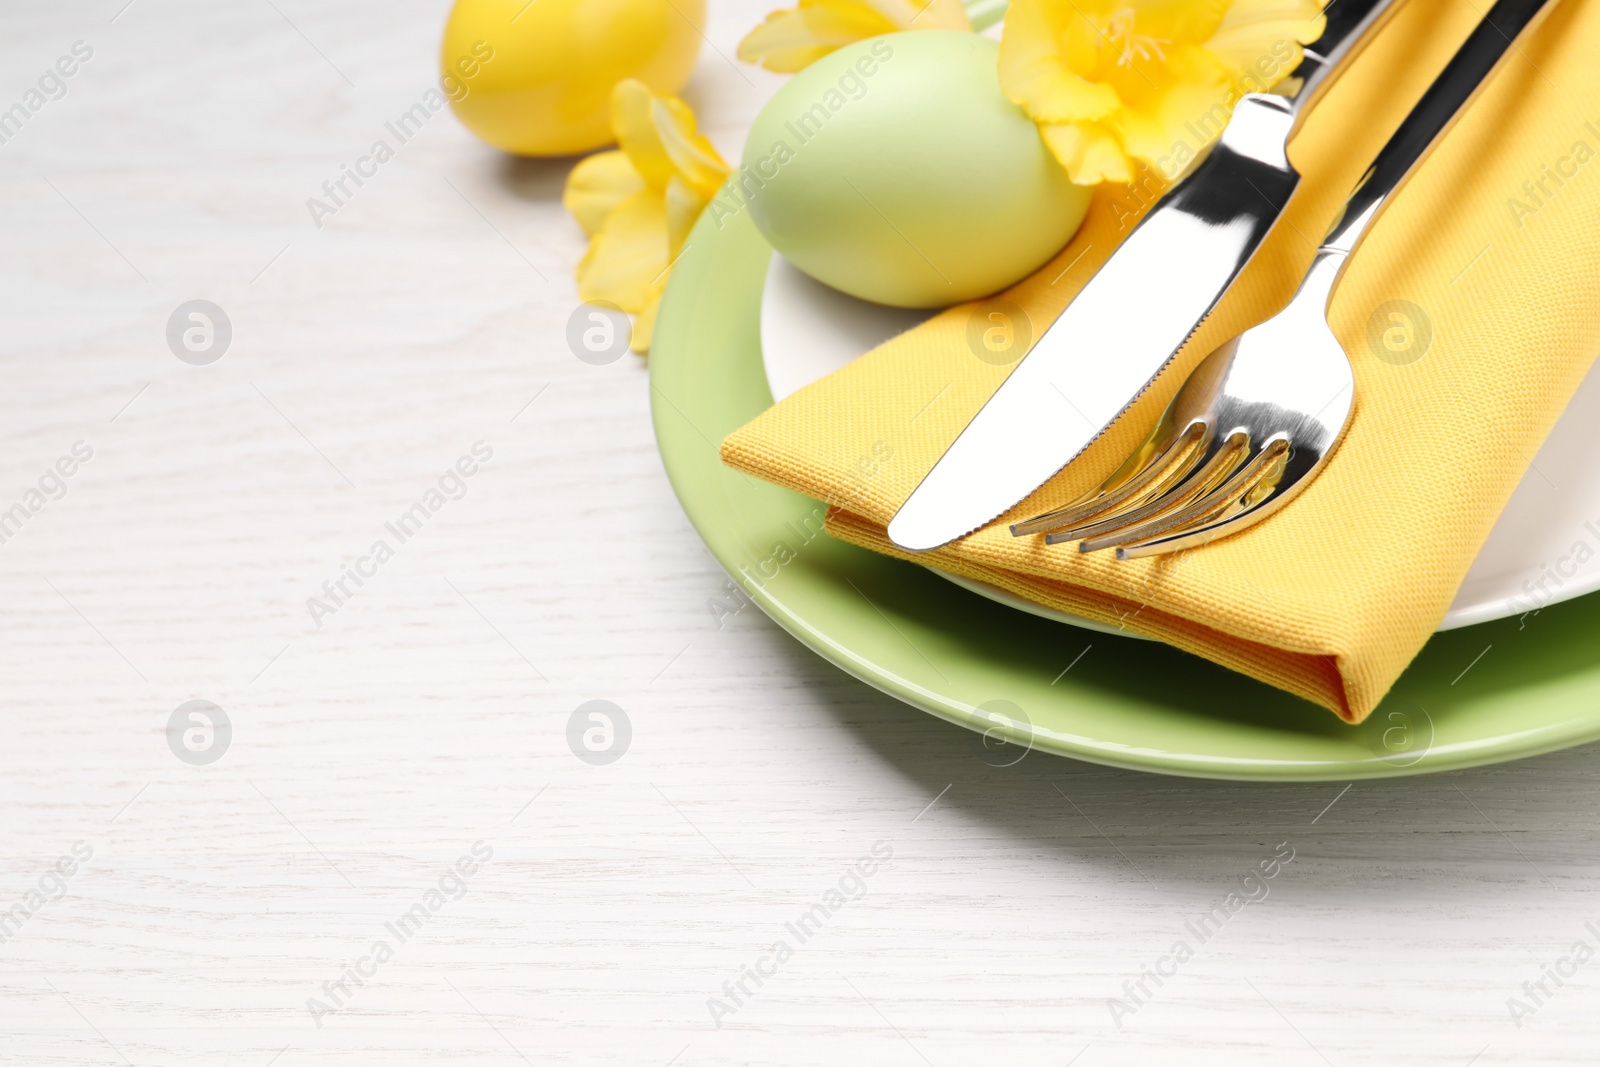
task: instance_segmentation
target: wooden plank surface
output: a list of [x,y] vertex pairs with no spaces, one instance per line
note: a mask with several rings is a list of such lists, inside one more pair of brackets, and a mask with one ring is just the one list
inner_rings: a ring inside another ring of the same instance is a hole
[[[11,105],[80,40],[94,53],[0,150],[0,512],[21,502],[28,516],[0,545],[0,691],[8,723],[0,766],[0,1051],[4,1064],[933,1064],[1484,1064],[1595,1062],[1600,963],[1578,962],[1523,1019],[1507,1004],[1582,942],[1600,952],[1595,748],[1475,772],[1349,787],[1251,786],[1171,780],[1033,756],[1006,770],[986,765],[976,739],[843,677],[752,609],[717,627],[706,605],[725,580],[674,501],[653,445],[643,364],[586,365],[565,348],[582,234],[558,205],[567,163],[506,160],[440,113],[319,229],[305,203],[429,88],[445,3],[79,0],[0,13],[0,108]],[[717,2],[689,97],[728,156],[779,78],[727,61],[764,4]],[[306,608],[476,445],[481,461],[444,506],[327,613]],[[192,367],[168,350],[167,318],[194,298],[225,309],[233,340],[217,362]],[[593,766],[568,747],[568,720],[591,699],[623,708],[632,738],[621,759]],[[199,699],[224,709],[233,735],[215,763],[185,762],[167,743],[174,709]],[[58,482],[45,474],[78,443],[91,455]],[[1256,899],[1208,920],[1233,891]]]

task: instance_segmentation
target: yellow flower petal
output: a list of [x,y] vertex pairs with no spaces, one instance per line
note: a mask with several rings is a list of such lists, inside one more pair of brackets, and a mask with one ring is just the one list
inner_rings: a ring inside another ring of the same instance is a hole
[[1302,44],[1315,40],[1326,26],[1317,0],[1013,0],[1002,39],[1000,65],[1001,88],[1033,118],[1074,182],[1132,181],[1136,161],[1163,170],[1174,158],[1190,159],[1220,134],[1239,95],[1266,90],[1287,76],[1302,59]]
[[1131,183],[1134,177],[1133,166],[1113,133],[1097,123],[1081,122],[1047,125],[1039,127],[1043,138],[1075,184],[1092,185],[1105,181]]
[[895,25],[910,30],[973,30],[973,22],[966,17],[966,9],[961,0],[868,0],[875,8],[893,20]]
[[612,125],[619,145],[648,184],[655,189],[663,189],[673,173],[673,167],[655,127],[654,119],[653,95],[647,86],[634,79],[625,79],[614,87],[612,95]]
[[647,352],[656,313],[671,266],[684,247],[688,235],[705,206],[725,182],[730,169],[707,139],[698,133],[694,112],[677,97],[653,94],[643,83],[628,79],[614,87],[611,120],[621,150],[593,155],[575,166],[564,193],[564,202],[591,235],[590,246],[576,268],[579,296],[586,301],[604,301],[638,316],[632,340],[634,351]]
[[1196,153],[1219,136],[1231,116],[1231,102],[1235,97],[1229,70],[1216,56],[1205,49],[1193,46],[1175,46],[1167,64],[1168,77],[1154,94],[1146,95],[1102,122],[1116,134],[1126,154],[1151,165],[1173,153],[1180,142]]
[[720,188],[731,169],[704,136],[698,134],[696,121],[691,109],[677,97],[657,97],[652,116],[661,142],[679,176],[708,199]]
[[789,9],[770,12],[763,22],[750,31],[739,43],[736,54],[741,61],[762,66],[769,70],[781,73],[794,73],[841,46],[859,39],[851,33],[829,32],[826,28],[814,26],[809,10],[801,9]]
[[621,201],[646,187],[644,180],[625,153],[620,151],[608,151],[592,155],[580,161],[569,174],[563,194],[563,204],[576,218],[587,234],[592,236],[600,229],[606,218]]
[[1120,102],[1114,87],[1088,80],[1077,72],[1070,56],[1072,39],[1080,38],[1079,27],[1085,17],[1066,5],[1044,0],[1014,0],[1009,7],[999,55],[1000,83],[1010,99],[1023,107],[1037,123],[1054,123],[1100,119],[1115,111]]
[[576,272],[580,300],[605,300],[626,311],[638,312],[648,304],[652,289],[660,280],[670,261],[667,217],[662,195],[647,189],[631,195],[615,207],[593,239]]
[[1130,24],[1133,28],[1130,44],[1141,40],[1152,42],[1157,46],[1185,43],[1202,44],[1217,31],[1230,7],[1230,0],[1132,0]]
[[613,89],[613,128],[620,146],[649,185],[662,191],[675,173],[710,197],[726,178],[729,168],[707,139],[697,133],[694,115],[687,105],[675,97],[654,95],[642,82],[628,78]]
[[1301,45],[1309,43],[1321,36],[1327,22],[1315,0],[1234,0],[1217,31],[1204,45],[1231,69],[1245,91],[1263,91],[1278,83],[1298,66],[1302,57]]
[[689,233],[708,200],[686,182],[675,176],[669,183],[665,193],[664,204],[668,238],[669,260],[675,260],[683,246]]
[[919,30],[942,29],[971,31],[972,25],[960,0],[865,0],[870,5],[901,30]]
[[853,42],[896,31],[914,29],[972,29],[960,0],[800,0],[798,7],[773,12],[740,42],[737,55],[742,61],[760,64],[771,70],[788,73],[798,71],[824,55]]
[[895,31],[898,27],[867,5],[829,0],[810,0],[796,8],[772,12],[739,43],[737,54],[739,59],[785,74],[797,71],[846,44]]

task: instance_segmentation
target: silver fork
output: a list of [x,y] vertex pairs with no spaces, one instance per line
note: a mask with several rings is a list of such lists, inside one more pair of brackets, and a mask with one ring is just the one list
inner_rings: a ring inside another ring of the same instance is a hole
[[1326,322],[1327,306],[1348,260],[1386,206],[1495,71],[1516,39],[1552,7],[1551,0],[1499,0],[1468,38],[1375,159],[1324,240],[1292,301],[1277,315],[1220,346],[1194,369],[1147,438],[1101,486],[1072,505],[1011,526],[1014,536],[1045,533],[1047,545],[1078,540],[1081,553],[1113,548],[1122,560],[1194,548],[1249,528],[1285,506],[1320,472],[1348,426],[1353,405],[1353,367]]

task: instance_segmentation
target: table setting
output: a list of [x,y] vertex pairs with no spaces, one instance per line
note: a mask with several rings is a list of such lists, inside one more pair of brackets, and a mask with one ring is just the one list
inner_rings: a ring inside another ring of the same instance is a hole
[[[1015,745],[1175,773],[1287,779],[1412,774],[1510,758],[1595,738],[1588,661],[1583,569],[1594,535],[1572,519],[1549,544],[1511,545],[1532,518],[1501,518],[1523,482],[1546,480],[1535,458],[1581,385],[1598,348],[1586,287],[1588,197],[1547,198],[1535,230],[1520,183],[1546,159],[1583,156],[1583,91],[1549,74],[1583,29],[1551,30],[1585,15],[1554,4],[1471,11],[1417,3],[1350,5],[1304,45],[1294,94],[1246,93],[1214,149],[1168,188],[1100,182],[1075,234],[1048,262],[997,294],[976,258],[963,303],[941,301],[940,257],[954,254],[895,226],[888,165],[869,152],[842,183],[863,205],[840,237],[784,230],[837,209],[826,159],[777,165],[770,151],[733,173],[745,209],[714,200],[676,262],[650,357],[656,430],[680,500],[726,569],[763,608],[825,658],[920,708]],[[1559,669],[1501,676],[1487,659],[1469,685],[1457,677],[1503,631],[1535,628]],[[845,248],[873,217],[892,253]],[[962,128],[953,102],[927,105]],[[844,549],[835,540],[921,570]]]

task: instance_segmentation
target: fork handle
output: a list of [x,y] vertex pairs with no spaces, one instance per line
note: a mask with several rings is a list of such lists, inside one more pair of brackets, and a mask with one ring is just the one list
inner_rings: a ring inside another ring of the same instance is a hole
[[1539,21],[1554,5],[1554,0],[1498,0],[1413,108],[1367,170],[1319,249],[1319,259],[1325,254],[1336,257],[1351,255],[1389,202],[1465,110],[1513,48],[1518,37]]

